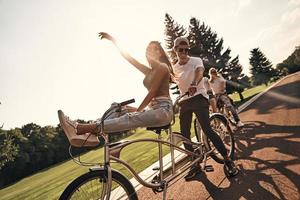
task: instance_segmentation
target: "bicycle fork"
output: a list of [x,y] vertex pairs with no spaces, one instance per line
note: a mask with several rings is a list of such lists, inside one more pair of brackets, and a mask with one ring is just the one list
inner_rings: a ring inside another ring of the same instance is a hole
[[[106,197],[105,200],[108,200],[110,199],[112,184],[112,174],[111,167],[109,163],[110,163],[110,154],[109,149],[107,145],[105,145],[104,148],[104,159],[105,163],[104,165],[104,169],[107,174],[107,179],[108,180],[104,181],[103,186],[104,188],[102,193],[101,198],[102,199],[104,200],[104,197]],[[104,138],[107,140],[108,142],[108,138]]]
[[106,173],[107,171],[107,179],[105,183],[103,184],[104,188],[103,192],[105,193],[103,194],[102,194],[102,199],[104,199],[103,197],[104,197],[103,195],[106,197],[105,200],[109,200],[110,198],[111,193],[112,181],[112,176],[111,169],[110,165],[105,165],[105,168],[104,166]]

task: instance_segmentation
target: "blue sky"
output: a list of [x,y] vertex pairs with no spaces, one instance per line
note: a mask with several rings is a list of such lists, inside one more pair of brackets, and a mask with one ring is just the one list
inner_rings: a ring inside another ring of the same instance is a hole
[[219,0],[204,1],[198,0],[183,1],[173,0],[154,0],[150,1],[134,0],[112,0],[108,1],[96,0],[54,0],[50,1],[28,0],[0,0],[0,125],[4,122],[4,128],[8,129],[21,126],[31,122],[41,125],[56,125],[58,121],[56,111],[61,109],[73,118],[79,118],[88,120],[98,118],[112,102],[135,98],[137,107],[147,93],[142,84],[143,76],[123,59],[109,41],[102,41],[97,38],[98,32],[105,31],[110,33],[117,38],[124,48],[130,52],[135,58],[146,64],[145,49],[149,41],[153,40],[164,41],[164,16],[167,12],[179,23],[187,27],[191,17],[195,17],[210,26],[224,39],[224,45],[232,49],[232,57],[238,55],[246,73],[248,73],[250,50],[259,47],[274,64],[280,62],[293,52],[296,45],[300,45],[300,0],[233,0],[229,1]]

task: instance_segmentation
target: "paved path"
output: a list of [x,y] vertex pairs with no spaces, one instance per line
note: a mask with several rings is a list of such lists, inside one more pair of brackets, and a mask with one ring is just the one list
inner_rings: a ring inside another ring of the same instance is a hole
[[[229,180],[225,178],[223,171],[222,166],[210,160],[216,171],[209,173],[203,173],[196,177],[195,181],[187,182],[182,179],[168,189],[168,199],[189,200],[220,199],[229,200],[234,199],[261,200],[282,199],[300,200],[300,105],[300,72],[284,79],[277,84],[241,111],[240,116],[247,126],[240,131],[235,133],[236,143],[236,163],[240,170],[240,174],[236,177]],[[144,200],[158,199],[162,199],[162,193],[155,195],[150,189],[142,187],[138,192],[139,198]]]

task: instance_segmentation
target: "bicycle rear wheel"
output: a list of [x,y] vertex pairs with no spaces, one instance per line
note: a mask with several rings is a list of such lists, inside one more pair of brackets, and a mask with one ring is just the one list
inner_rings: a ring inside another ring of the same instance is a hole
[[[62,200],[103,200],[107,199],[105,194],[107,179],[107,174],[105,170],[97,170],[95,171],[91,171],[87,173],[82,175],[69,184],[62,194],[59,199]],[[116,171],[112,170],[112,185],[110,193],[110,200],[121,200],[125,199],[132,200],[138,200],[135,190],[132,185],[123,175]]]

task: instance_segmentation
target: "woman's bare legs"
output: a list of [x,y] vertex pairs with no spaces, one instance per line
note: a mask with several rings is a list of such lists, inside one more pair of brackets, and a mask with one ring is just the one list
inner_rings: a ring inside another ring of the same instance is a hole
[[[77,134],[94,133],[96,134],[97,133],[100,131],[100,125],[96,123],[92,123],[86,124],[82,123],[78,123],[76,127],[77,130]],[[136,112],[137,108],[130,106],[126,105],[128,106],[123,107],[124,111],[125,109],[127,113],[130,112]]]
[[77,128],[77,134],[93,133],[95,133],[99,132],[99,128],[100,128],[99,124],[94,123],[88,124],[78,123]]

